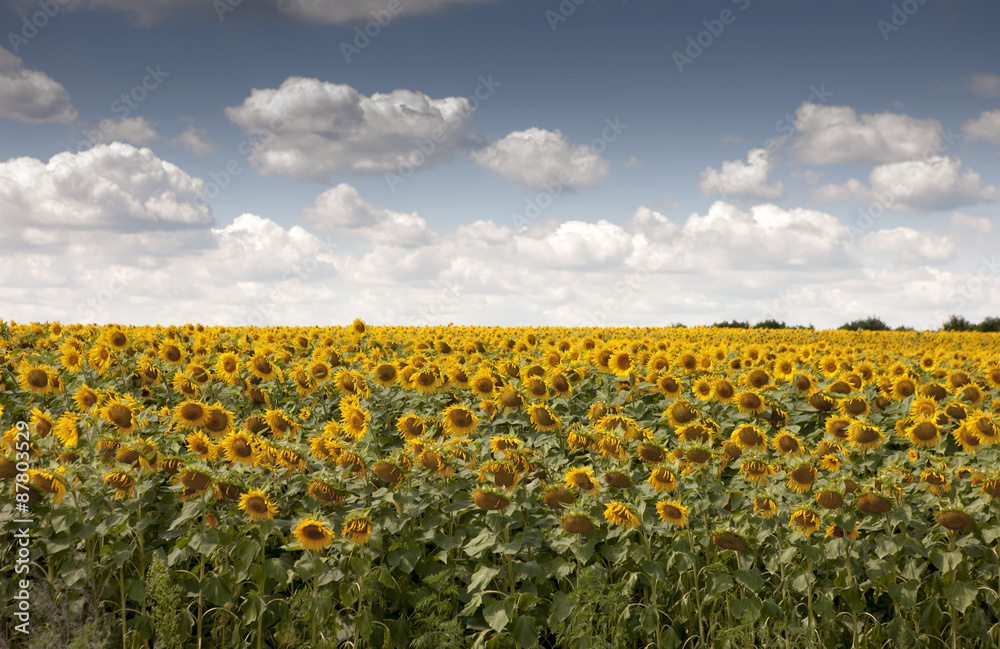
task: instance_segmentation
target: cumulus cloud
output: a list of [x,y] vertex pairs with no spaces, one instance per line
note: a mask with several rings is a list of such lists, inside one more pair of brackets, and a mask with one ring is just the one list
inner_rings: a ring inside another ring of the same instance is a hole
[[905,227],[899,227],[866,234],[859,241],[863,249],[889,255],[896,264],[906,265],[939,264],[953,259],[957,252],[957,245],[953,237],[929,231],[919,231]]
[[254,89],[241,105],[225,109],[227,117],[250,134],[264,134],[265,138],[255,145],[249,159],[262,174],[275,174],[322,180],[344,170],[360,174],[399,173],[429,167],[482,144],[473,129],[475,113],[468,99],[456,97],[433,99],[423,93],[402,89],[365,96],[350,86],[291,76],[276,89]]
[[775,157],[763,148],[749,150],[746,163],[739,160],[722,162],[721,171],[708,167],[701,174],[700,188],[704,195],[729,194],[765,200],[782,200],[785,196],[785,187],[780,181],[768,182],[770,175],[776,167]]
[[810,164],[863,163],[886,163],[910,160],[940,150],[941,123],[933,119],[917,119],[904,114],[891,113],[863,114],[859,117],[851,106],[828,106],[805,102],[797,109],[795,122],[796,136],[792,146],[799,159]]
[[560,130],[552,131],[533,127],[523,131],[515,131],[471,155],[476,163],[510,181],[518,182],[531,189],[540,191],[554,186],[571,189],[596,187],[604,181],[610,168],[610,163],[587,145],[571,145]]
[[430,231],[425,220],[415,213],[402,213],[389,210],[376,208],[364,201],[354,187],[346,183],[342,183],[317,196],[314,206],[306,209],[301,213],[300,218],[322,230],[329,230],[362,237],[381,243],[410,246],[426,242],[430,236]]
[[206,226],[214,222],[213,213],[197,198],[203,193],[204,181],[193,178],[176,166],[160,159],[148,148],[141,149],[116,141],[110,144],[100,144],[82,153],[62,153],[52,157],[47,163],[31,157],[14,158],[0,164],[0,219],[6,226],[29,225],[34,228],[97,229],[115,229],[125,231],[159,230]]
[[206,130],[191,125],[179,136],[171,141],[171,144],[175,146],[181,146],[199,156],[207,155],[215,150],[215,145],[210,141]]
[[973,73],[970,78],[970,85],[973,92],[979,96],[987,98],[1000,97],[1000,75],[985,73]]
[[63,86],[41,71],[26,69],[21,59],[10,51],[0,47],[0,117],[29,123],[48,122],[72,123],[79,117],[70,101],[69,94]]
[[951,156],[930,156],[923,160],[894,163],[876,166],[869,175],[870,187],[854,178],[843,184],[830,184],[817,188],[813,193],[813,198],[822,201],[854,201],[863,202],[876,201],[891,210],[903,212],[929,212],[954,209],[962,206],[996,201],[1000,194],[996,185],[985,185],[980,175],[972,170],[963,170],[961,160]]
[[963,124],[962,129],[967,140],[971,142],[980,141],[985,141],[993,144],[1000,145],[1000,109],[990,111],[985,111],[976,119],[967,121]]

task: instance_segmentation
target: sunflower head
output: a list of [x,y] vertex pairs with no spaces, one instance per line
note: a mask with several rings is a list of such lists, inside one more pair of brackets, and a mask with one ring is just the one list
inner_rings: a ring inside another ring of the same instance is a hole
[[347,519],[342,530],[342,536],[359,545],[367,543],[373,531],[373,523],[367,515],[361,514],[356,514]]
[[265,492],[258,489],[252,489],[245,493],[240,498],[240,509],[254,521],[258,521],[266,519],[273,519],[273,515],[278,511],[277,507],[269,501]]
[[663,521],[679,527],[686,527],[687,523],[688,508],[682,505],[677,501],[659,501],[656,506],[659,517]]
[[640,525],[640,520],[635,510],[626,504],[615,501],[611,501],[606,506],[604,515],[606,520],[610,523],[632,529],[637,529]]
[[975,519],[966,512],[960,509],[953,508],[943,510],[937,514],[936,519],[938,523],[947,529],[953,531],[961,531],[969,527],[975,523]]
[[731,530],[721,530],[713,533],[711,538],[713,543],[718,547],[725,550],[729,550],[737,552],[747,552],[749,547],[745,538]]
[[594,531],[594,524],[591,518],[585,514],[579,513],[571,513],[563,517],[561,521],[561,525],[564,530],[571,534],[585,534]]
[[293,534],[305,550],[321,550],[332,543],[334,539],[334,532],[323,523],[317,520],[311,519],[302,519],[293,531]]
[[509,504],[509,500],[500,492],[490,489],[476,489],[473,493],[473,500],[480,509],[487,511],[500,511],[506,508]]

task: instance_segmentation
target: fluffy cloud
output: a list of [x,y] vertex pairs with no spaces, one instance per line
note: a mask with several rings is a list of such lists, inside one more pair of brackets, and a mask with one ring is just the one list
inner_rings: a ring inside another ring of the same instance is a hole
[[986,141],[1000,146],[1000,109],[991,111],[985,111],[976,119],[967,121],[963,124],[962,129],[967,140],[971,142],[978,141]]
[[933,119],[917,119],[904,114],[889,113],[863,114],[859,117],[851,106],[827,106],[805,102],[797,109],[795,123],[796,135],[793,145],[795,152],[802,161],[812,164],[860,163],[886,163],[910,160],[931,153],[940,151],[941,123]]
[[278,89],[254,89],[241,105],[225,109],[227,117],[250,134],[264,134],[264,139],[255,144],[250,159],[261,173],[324,180],[339,172],[348,171],[360,174],[401,173],[431,166],[479,145],[481,140],[473,131],[475,113],[468,99],[455,97],[433,99],[422,93],[401,89],[385,94],[363,95],[350,86],[291,76]]
[[876,201],[891,210],[903,212],[929,212],[954,209],[962,206],[995,201],[1000,195],[995,185],[985,185],[978,173],[970,170],[963,170],[961,160],[950,156],[931,156],[923,160],[894,163],[876,166],[869,175],[870,188],[856,179],[851,179],[842,185],[830,184],[816,189],[813,194],[814,199],[824,201],[840,201],[851,200],[861,202]]
[[181,146],[199,156],[207,155],[215,150],[215,146],[208,138],[208,133],[204,130],[191,125],[179,136],[171,141],[171,144],[175,146]]
[[904,227],[882,230],[865,235],[860,240],[860,244],[864,249],[889,255],[896,264],[908,265],[939,264],[953,259],[957,252],[957,245],[952,237],[928,231],[919,231]]
[[24,68],[22,60],[10,51],[0,47],[0,118],[5,118],[34,123],[51,121],[69,123],[77,120],[78,114],[71,104],[68,93],[63,86],[42,72]]
[[995,74],[983,73],[973,73],[970,78],[970,83],[972,91],[976,94],[983,97],[991,98],[1000,96],[1000,76]]
[[537,128],[530,128],[523,131],[515,131],[485,148],[472,154],[473,161],[508,180],[518,182],[533,190],[540,191],[554,187],[574,189],[596,187],[605,180],[611,164],[587,145],[570,145],[567,139],[559,130],[553,131]]
[[342,183],[324,192],[316,198],[314,206],[304,210],[299,217],[322,230],[329,230],[365,238],[387,244],[404,245],[414,245],[426,242],[430,234],[426,221],[415,213],[400,213],[385,209],[378,209],[363,200],[355,188],[348,184]]
[[768,183],[769,177],[775,167],[775,158],[762,148],[749,150],[746,164],[739,160],[722,162],[721,172],[709,167],[701,172],[700,188],[704,195],[729,194],[765,200],[782,200],[785,196],[785,186],[779,181]]
[[22,225],[38,229],[53,228],[76,229],[115,229],[125,231],[158,230],[208,226],[215,221],[212,213],[199,199],[205,183],[192,177],[174,165],[156,157],[151,150],[117,142],[110,144],[101,144],[83,153],[62,153],[52,157],[47,163],[28,157],[16,158],[0,163],[0,220],[7,226]]

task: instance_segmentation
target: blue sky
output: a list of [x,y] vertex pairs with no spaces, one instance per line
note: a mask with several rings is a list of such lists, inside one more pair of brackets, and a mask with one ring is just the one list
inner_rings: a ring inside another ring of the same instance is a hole
[[[952,312],[976,319],[1000,313],[1000,276],[992,256],[999,248],[1000,52],[994,36],[1000,5],[969,0],[834,3],[748,0],[707,2],[418,0],[242,2],[219,16],[210,3],[182,0],[130,3],[123,0],[51,0],[43,20],[44,2],[6,2],[0,17],[0,244],[0,313],[5,319],[149,323],[266,324],[339,324],[360,316],[371,322],[401,324],[645,325],[771,318],[824,327],[869,314],[928,329]],[[296,113],[286,127],[267,130],[277,109]],[[432,146],[431,161],[402,172],[422,147]]]

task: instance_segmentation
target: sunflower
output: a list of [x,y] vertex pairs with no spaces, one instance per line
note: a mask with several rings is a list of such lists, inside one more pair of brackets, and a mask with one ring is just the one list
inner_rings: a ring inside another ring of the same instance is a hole
[[341,533],[343,537],[358,545],[363,545],[367,543],[373,531],[373,523],[367,515],[360,514],[356,514],[347,519]]
[[605,519],[610,523],[628,528],[635,529],[640,526],[640,519],[634,510],[630,506],[614,501],[610,501],[606,506],[604,514]]
[[363,476],[366,472],[366,466],[364,460],[358,454],[351,451],[344,450],[337,456],[337,463],[340,468],[349,470],[355,476]]
[[170,343],[161,345],[160,350],[160,356],[164,362],[174,366],[178,366],[183,362],[184,354],[180,347]]
[[770,466],[765,462],[755,459],[745,459],[742,463],[739,471],[743,474],[745,478],[751,482],[759,484],[763,484],[767,479],[771,475],[775,472],[774,468]]
[[434,367],[428,365],[419,369],[411,374],[409,384],[411,388],[423,393],[430,393],[435,391],[441,384],[440,378]]
[[692,394],[698,399],[702,401],[707,401],[711,399],[713,395],[713,385],[708,379],[702,378],[695,381],[691,388]]
[[966,424],[984,445],[991,445],[1000,443],[1000,425],[987,414],[982,411],[969,417]]
[[816,497],[816,500],[819,505],[827,509],[836,509],[842,506],[843,502],[843,495],[839,492],[831,490],[825,490],[819,492]]
[[282,438],[295,434],[298,426],[294,419],[279,410],[266,409],[265,420],[271,432],[275,435]]
[[855,504],[858,510],[864,513],[874,515],[883,514],[893,510],[892,502],[883,496],[872,492],[865,492],[855,497]]
[[442,419],[445,430],[451,435],[456,437],[470,434],[475,431],[478,421],[476,415],[468,408],[459,404],[455,404],[445,409],[442,415]]
[[277,507],[267,499],[265,492],[257,489],[253,489],[241,495],[240,500],[239,508],[255,522],[265,519],[273,519],[273,515],[278,512]]
[[953,508],[943,510],[937,514],[936,519],[938,523],[947,529],[953,531],[962,531],[975,523],[975,519],[966,512],[960,509]]
[[852,447],[865,451],[877,448],[886,441],[886,436],[878,426],[860,421],[853,421],[848,428],[848,439],[850,440]]
[[731,435],[730,440],[744,452],[757,451],[765,451],[767,447],[767,439],[766,434],[757,427],[750,424],[744,424],[737,428]]
[[519,393],[515,387],[511,385],[506,385],[501,391],[499,399],[501,405],[506,409],[519,409],[524,407],[526,402],[523,396]]
[[905,376],[898,376],[892,383],[890,396],[897,401],[902,401],[916,393],[916,384],[912,378]]
[[96,392],[84,383],[75,390],[72,398],[78,410],[82,413],[86,413],[90,411],[99,403],[99,398]]
[[942,472],[936,471],[922,471],[920,478],[921,483],[927,484],[927,490],[935,495],[941,495],[950,491],[951,485],[946,476]]
[[207,419],[208,412],[206,407],[202,403],[186,400],[177,406],[174,411],[173,418],[175,422],[179,427],[186,428],[191,428],[200,427],[204,425]]
[[656,508],[660,518],[663,521],[682,528],[687,526],[688,507],[682,505],[677,501],[661,501],[657,503]]
[[101,341],[91,347],[88,356],[88,361],[91,367],[98,371],[99,374],[103,374],[109,370],[114,360],[110,348]]
[[254,464],[254,454],[255,439],[243,431],[239,431],[226,436],[221,443],[225,451],[225,455],[230,461],[246,464]]
[[19,365],[18,376],[18,383],[22,391],[26,391],[39,396],[43,396],[49,393],[50,375],[55,375],[55,370],[46,365],[35,365],[24,361]]
[[906,428],[905,433],[912,446],[934,446],[940,441],[939,429],[935,421],[928,419],[916,419],[913,424]]
[[488,398],[493,394],[496,389],[496,385],[491,374],[487,371],[480,371],[471,378],[469,385],[470,390],[477,396]]
[[280,369],[268,356],[264,351],[258,351],[248,360],[248,366],[251,371],[252,375],[261,381],[279,380],[283,377]]
[[731,530],[722,530],[713,533],[711,537],[713,543],[720,548],[737,552],[744,552],[748,551],[748,544],[745,538]]
[[836,538],[838,539],[843,538],[849,541],[854,541],[860,536],[857,527],[857,523],[855,523],[853,530],[849,532],[845,531],[842,527],[832,524],[829,525],[825,534],[825,538]]
[[79,439],[79,424],[80,418],[72,413],[65,413],[59,419],[55,425],[53,433],[65,447],[72,448],[77,446]]
[[660,446],[656,444],[648,442],[640,443],[637,449],[637,455],[639,460],[644,463],[657,464],[663,462],[666,457],[665,450]]
[[206,409],[206,416],[203,426],[204,430],[214,438],[222,437],[232,432],[233,428],[233,415],[217,401],[214,404]]
[[396,383],[399,376],[399,369],[396,364],[389,362],[384,362],[375,366],[373,373],[375,381],[382,387],[389,387]]
[[663,417],[667,418],[675,429],[691,423],[697,418],[697,412],[690,403],[683,399],[673,402],[663,413]]
[[756,392],[752,390],[744,390],[737,394],[735,399],[739,412],[746,414],[753,414],[758,415],[763,413],[767,406],[765,400]]
[[988,495],[991,500],[995,500],[1000,498],[1000,478],[995,477],[984,480],[981,486],[981,494]]
[[49,493],[53,495],[53,504],[58,505],[62,503],[62,500],[67,490],[62,476],[57,473],[41,470],[29,469],[27,473],[28,478],[42,491]]
[[61,350],[60,363],[66,371],[75,373],[82,369],[84,362],[79,350],[72,346],[68,346]]
[[561,424],[561,419],[554,414],[551,409],[544,405],[537,404],[530,406],[529,411],[530,420],[537,431],[546,431],[558,429]]
[[129,474],[120,471],[116,471],[102,475],[103,481],[113,487],[116,491],[115,501],[131,495],[135,485],[135,480]]
[[407,440],[419,437],[424,433],[424,426],[422,418],[411,412],[406,414],[398,419],[396,425],[397,431]]
[[132,404],[126,399],[115,397],[106,404],[100,411],[101,416],[116,427],[120,433],[127,434],[135,431],[137,424],[136,418],[132,408]]
[[323,523],[317,520],[311,519],[301,519],[293,531],[293,534],[305,550],[321,550],[331,544],[335,537],[334,533]]
[[345,499],[344,494],[337,489],[326,483],[319,480],[312,480],[308,486],[307,493],[316,501],[326,504],[340,505],[344,503]]
[[594,524],[590,517],[585,514],[579,513],[572,513],[564,516],[561,521],[562,528],[568,533],[582,535],[594,531]]
[[593,471],[589,468],[575,468],[568,470],[564,476],[564,480],[567,486],[577,488],[587,492],[592,496],[596,496],[600,488],[598,483],[594,478]]
[[207,459],[211,456],[212,450],[212,445],[210,439],[201,431],[188,434],[185,439],[188,450],[198,456],[199,459]]
[[572,388],[570,380],[565,371],[556,371],[548,378],[548,385],[558,397],[565,398],[569,398],[572,393]]
[[609,458],[614,458],[620,461],[624,461],[628,456],[628,451],[626,445],[619,438],[609,435],[601,439],[598,445],[598,449],[603,456]]
[[683,386],[677,378],[667,374],[656,375],[654,382],[657,390],[664,395],[670,398],[675,398],[679,396],[682,390]]
[[712,386],[712,398],[717,401],[723,403],[731,403],[735,397],[736,394],[734,386],[726,379],[718,379]]
[[520,476],[517,466],[508,461],[502,462],[494,462],[485,463],[480,469],[479,476],[480,481],[487,482],[492,482],[495,486],[507,488],[513,488],[519,480]]
[[489,446],[492,452],[496,453],[519,448],[521,445],[521,441],[514,437],[508,436],[493,436],[489,442]]
[[677,487],[677,478],[673,471],[666,467],[662,466],[657,466],[652,468],[650,475],[647,481],[651,488],[659,492],[673,492]]
[[818,514],[809,508],[799,508],[790,516],[789,526],[795,528],[803,534],[809,536],[819,529],[820,521]]
[[490,489],[476,489],[473,493],[473,500],[477,507],[485,511],[500,511],[506,508],[509,504],[509,500],[500,492]]
[[215,373],[226,383],[230,385],[235,385],[239,382],[240,378],[239,374],[242,364],[239,357],[235,353],[229,352],[225,352],[219,355],[214,366]]
[[565,505],[570,505],[575,502],[575,498],[572,492],[564,487],[556,485],[549,488],[543,493],[543,500],[548,507],[555,509],[563,509]]
[[759,496],[754,498],[753,506],[754,508],[754,514],[769,519],[773,517],[777,510],[777,506],[775,502],[772,498]]
[[914,399],[910,405],[909,414],[914,417],[933,418],[937,415],[938,404],[934,399],[927,397],[919,397]]
[[805,493],[811,489],[816,480],[817,474],[816,468],[808,462],[804,462],[789,472],[786,484],[789,488],[800,493]]
[[800,455],[806,453],[806,450],[799,439],[794,435],[783,430],[772,440],[772,445],[775,450],[781,457],[785,457],[789,455]]

